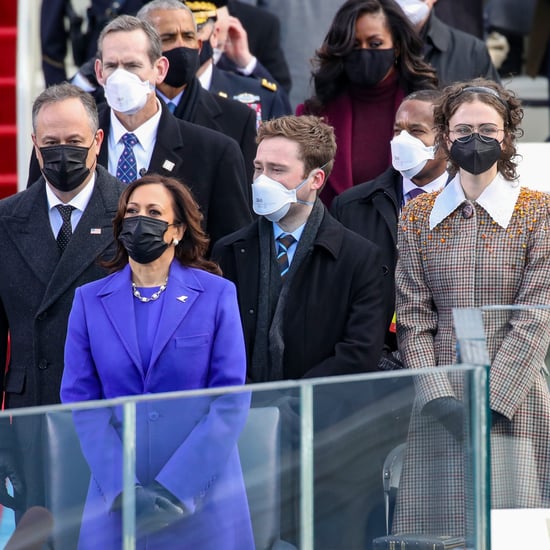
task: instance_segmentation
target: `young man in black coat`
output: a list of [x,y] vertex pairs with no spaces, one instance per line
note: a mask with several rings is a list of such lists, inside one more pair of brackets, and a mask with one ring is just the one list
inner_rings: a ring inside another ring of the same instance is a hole
[[[377,370],[385,330],[380,255],[376,246],[345,228],[326,211],[318,196],[332,168],[336,146],[333,129],[314,116],[287,116],[262,123],[259,130],[253,189],[253,207],[259,218],[250,225],[219,241],[214,247],[213,256],[221,265],[224,275],[236,284],[247,352],[247,378],[250,383],[364,373]],[[316,548],[353,547],[348,544],[356,528],[351,527],[344,533],[334,526],[345,524],[363,529],[349,510],[362,510],[368,491],[364,482],[364,456],[351,450],[347,441],[335,434],[331,440],[331,460],[325,460],[322,450],[315,455],[320,474],[315,481],[315,510]],[[317,436],[343,424],[369,401],[364,391],[357,393],[346,384],[316,388],[315,428]],[[282,506],[284,539],[295,540],[294,521],[298,494],[292,484],[292,465],[287,472],[291,479],[283,488]],[[299,427],[299,403],[288,394],[274,402],[281,410],[285,444],[294,439]],[[297,451],[286,448],[286,458]],[[346,490],[352,478],[354,490]]]

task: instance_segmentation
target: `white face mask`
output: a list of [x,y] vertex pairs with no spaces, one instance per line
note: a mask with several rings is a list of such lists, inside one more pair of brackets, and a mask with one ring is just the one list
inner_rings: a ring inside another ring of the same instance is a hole
[[134,114],[143,108],[148,98],[148,95],[153,91],[153,87],[149,81],[143,81],[136,75],[121,68],[118,68],[108,77],[104,86],[106,100],[109,106],[114,110],[123,114],[131,115]]
[[396,0],[413,26],[417,26],[423,22],[428,16],[430,12],[429,6],[422,0]]
[[268,219],[273,222],[278,222],[287,214],[292,203],[298,203],[308,205],[313,205],[314,203],[297,199],[296,192],[308,181],[309,176],[305,179],[294,189],[287,189],[285,186],[263,174],[254,180],[252,185],[253,205],[253,209],[255,213]]
[[411,179],[417,175],[425,166],[428,160],[434,159],[434,146],[425,146],[422,141],[403,130],[400,134],[394,137],[390,142],[392,155],[392,165],[397,170],[406,178]]

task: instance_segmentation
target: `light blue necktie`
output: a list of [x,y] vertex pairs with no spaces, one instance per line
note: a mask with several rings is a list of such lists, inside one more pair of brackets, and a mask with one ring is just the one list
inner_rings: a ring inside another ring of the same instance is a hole
[[176,104],[172,102],[168,102],[167,105],[167,107],[171,113],[174,113],[176,108]]
[[133,148],[138,142],[136,136],[132,133],[126,133],[120,138],[124,145],[124,149],[118,161],[116,176],[118,179],[124,183],[131,183],[137,179],[137,165],[134,153]]

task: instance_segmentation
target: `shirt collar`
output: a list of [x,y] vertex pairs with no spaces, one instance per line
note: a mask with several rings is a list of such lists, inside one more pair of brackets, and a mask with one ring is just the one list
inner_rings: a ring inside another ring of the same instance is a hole
[[174,97],[170,99],[166,96],[157,88],[156,91],[157,94],[164,103],[169,104],[167,103],[172,103],[177,106],[179,103],[185,91],[185,88]]
[[284,231],[277,223],[273,223],[273,227],[274,235],[275,240],[280,236],[284,234],[291,234],[295,239],[297,243],[300,239],[305,227],[306,223],[303,224],[294,231],[290,233]]
[[[156,113],[132,132],[137,138],[139,143],[145,151],[151,151],[154,146],[159,122],[161,117],[162,109],[159,98],[155,98],[157,103],[158,108]],[[119,142],[122,136],[129,131],[123,125],[116,116],[113,110],[111,108],[111,130],[115,145]]]
[[[491,217],[495,222],[503,228],[507,227],[512,216],[520,191],[519,185],[515,185],[507,181],[498,173],[491,183],[486,187],[477,200],[472,202],[476,203],[482,207]],[[460,182],[460,176],[458,173],[453,179],[441,192],[436,198],[430,216],[429,227],[431,231],[435,227],[455,210],[461,204],[467,200]]]
[[213,76],[213,63],[210,63],[203,73],[198,77],[200,83],[203,88],[207,90],[210,90],[211,85]]
[[46,183],[46,193],[48,205],[48,209],[51,210],[56,206],[66,204],[73,206],[74,208],[83,212],[88,204],[92,194],[95,184],[96,174],[95,170],[88,183],[80,192],[67,203],[63,203],[54,193],[50,187],[50,185]]
[[424,192],[428,193],[438,191],[444,187],[449,177],[449,176],[446,170],[441,175],[432,181],[425,185],[421,187],[419,187],[413,182],[410,179],[403,177],[403,197],[412,190],[418,188],[422,189]]

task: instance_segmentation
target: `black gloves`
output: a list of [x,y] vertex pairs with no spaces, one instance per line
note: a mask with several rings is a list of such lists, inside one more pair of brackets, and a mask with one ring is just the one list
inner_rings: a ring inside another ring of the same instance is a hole
[[464,406],[462,402],[452,397],[441,397],[427,403],[422,410],[422,415],[431,416],[442,424],[445,428],[458,442],[462,442],[464,435],[464,423],[465,421]]
[[[0,504],[13,509],[23,509],[23,503],[24,483],[18,472],[15,459],[10,451],[6,450],[0,450]],[[15,497],[9,496],[6,485],[6,479],[9,479],[13,487]]]
[[136,486],[135,500],[136,506],[136,533],[138,537],[156,532],[185,517],[187,513],[184,505],[173,495],[159,483],[155,482],[148,487]]

